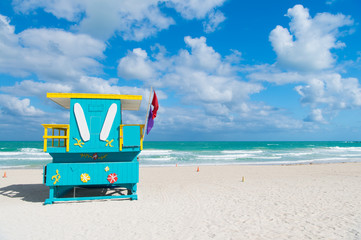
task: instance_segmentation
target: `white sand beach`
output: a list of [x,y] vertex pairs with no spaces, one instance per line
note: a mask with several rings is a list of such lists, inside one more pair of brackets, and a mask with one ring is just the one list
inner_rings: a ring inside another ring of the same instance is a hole
[[275,166],[200,166],[200,172],[196,172],[196,167],[144,167],[140,169],[140,182],[138,186],[139,201],[114,200],[56,203],[52,205],[43,205],[44,200],[48,197],[48,188],[42,184],[42,169],[0,169],[1,177],[6,170],[7,178],[0,178],[0,239],[10,240],[17,239],[163,239],[361,239],[361,163]]

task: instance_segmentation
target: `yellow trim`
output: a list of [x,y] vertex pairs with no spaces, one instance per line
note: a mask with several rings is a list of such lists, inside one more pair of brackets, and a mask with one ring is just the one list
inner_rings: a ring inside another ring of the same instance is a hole
[[47,129],[48,128],[44,127],[44,134],[43,139],[44,137],[43,149],[44,147],[43,151],[46,152],[47,150]]
[[[47,141],[48,139],[52,139],[52,147],[54,147],[54,139],[57,139],[58,141],[58,147],[61,147],[60,144],[60,139],[64,139],[64,146],[62,146],[67,148],[66,149],[67,153],[69,150],[69,124],[42,124],[42,125],[44,128],[44,137],[43,135],[44,141],[44,152],[48,151],[47,150]],[[52,134],[50,137],[48,134],[48,129],[52,129]],[[55,131],[53,130],[58,130],[58,135],[54,135]],[[62,137],[60,134],[62,131],[64,134]]]
[[144,124],[121,124],[120,127],[129,126],[143,126],[144,128]]
[[129,95],[109,94],[99,94],[81,93],[47,93],[47,98],[80,98],[99,99],[117,99],[136,100],[142,100],[142,96],[140,95]]
[[40,124],[43,126],[49,128],[53,127],[56,128],[68,128],[69,126],[69,124]]
[[63,107],[67,109],[70,109],[70,99],[107,99],[120,100],[121,102],[121,109],[124,110],[139,110],[142,97],[141,95],[130,95],[108,94],[99,94],[79,93],[47,93],[47,97],[56,103]]
[[[54,130],[56,129],[52,128],[52,136],[54,136]],[[52,138],[52,146],[54,146],[54,138]],[[59,130],[59,136],[60,134],[60,128]]]
[[56,136],[47,136],[48,139],[67,139],[67,136],[58,136],[54,135]]
[[143,141],[144,137],[143,132],[144,134],[144,129],[145,125],[143,124],[141,125],[140,126],[140,150],[143,150]]
[[123,143],[123,126],[125,125],[120,125],[119,132],[119,151],[122,151]]

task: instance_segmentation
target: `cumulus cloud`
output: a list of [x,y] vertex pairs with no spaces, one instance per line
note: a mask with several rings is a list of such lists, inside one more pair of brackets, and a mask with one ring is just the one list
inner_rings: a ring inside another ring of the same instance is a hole
[[101,65],[96,59],[101,59],[106,46],[104,43],[94,39],[87,35],[70,33],[59,29],[28,29],[17,34],[15,32],[15,27],[11,25],[7,17],[0,15],[0,72],[23,77],[33,74],[36,74],[40,79],[53,80],[68,79],[70,80],[78,78],[86,72],[88,73],[101,71]]
[[26,116],[24,117],[35,116],[41,116],[45,113],[41,110],[36,108],[30,104],[30,99],[26,98],[22,99],[19,99],[10,95],[0,94],[0,109],[4,112],[8,114],[17,116],[21,117]]
[[345,44],[337,40],[340,27],[352,25],[353,21],[350,17],[340,14],[335,15],[328,13],[319,13],[313,18],[309,15],[309,10],[301,5],[297,5],[292,8],[288,9],[287,15],[291,20],[289,25],[289,29],[279,26],[272,30],[269,37],[272,44],[273,48],[277,55],[277,63],[281,66],[287,69],[301,71],[316,71],[331,68],[336,60],[330,50],[344,47]]
[[171,1],[159,0],[148,0],[126,1],[110,0],[104,1],[88,0],[90,1],[74,0],[46,1],[47,0],[17,0],[13,2],[15,10],[19,12],[28,13],[38,8],[43,8],[46,12],[50,13],[59,18],[63,18],[69,21],[74,22],[73,29],[80,31],[81,33],[85,33],[97,38],[105,40],[111,38],[115,34],[119,35],[126,40],[134,40],[139,41],[154,35],[161,30],[168,29],[170,25],[176,24],[174,19],[165,15],[161,10],[163,7],[173,8],[178,12],[186,19],[204,19],[209,13],[209,26],[205,30],[215,29],[222,20],[223,14],[218,11],[214,12],[214,9],[222,5],[225,0],[189,1],[169,0]]
[[126,56],[120,60],[118,67],[118,75],[123,78],[126,79],[135,79],[144,80],[151,79],[155,76],[155,72],[152,67],[152,63],[148,57],[147,52],[139,48],[137,48],[132,51],[128,52],[127,56]]
[[195,69],[204,70],[211,72],[217,72],[222,71],[222,67],[229,69],[228,63],[221,63],[221,55],[218,53],[211,47],[206,44],[206,38],[204,37],[196,38],[192,38],[188,36],[184,38],[186,45],[191,48],[191,54],[186,50],[182,50],[178,62],[182,65],[187,65],[187,67]]
[[[174,89],[182,95],[184,100],[188,102],[196,101],[206,103],[222,103],[231,102],[235,103],[239,99],[246,100],[249,95],[260,91],[263,88],[258,84],[249,83],[241,80],[237,74],[237,69],[211,47],[207,45],[205,37],[193,38],[188,36],[183,39],[190,50],[185,49],[181,50],[177,55],[167,57],[162,54],[155,56],[154,60],[149,59],[147,53],[143,50],[139,49],[135,49],[125,57],[120,59],[118,70],[119,76],[131,79],[145,80],[148,78],[152,79],[156,82],[158,87],[165,87]],[[145,68],[144,72],[139,71],[136,62]]]
[[327,106],[331,109],[339,110],[342,109],[360,107],[361,105],[361,87],[357,78],[342,78],[341,74],[333,73],[331,74],[322,74],[311,76],[310,74],[306,80],[305,78],[306,85],[300,85],[295,87],[295,90],[300,94],[301,98],[301,102],[305,104],[309,104],[314,107],[321,105]]
[[[118,87],[118,79],[106,79],[88,76],[93,73],[96,74],[102,72],[102,65],[98,62],[104,57],[103,53],[106,47],[105,43],[84,34],[76,34],[57,29],[28,29],[18,33],[15,32],[15,27],[11,25],[7,17],[0,15],[0,72],[18,77],[34,77],[36,80],[29,79],[17,82],[13,85],[0,87],[0,91],[18,97],[32,97],[36,96],[40,99],[44,99],[46,92],[77,92],[127,94],[135,94],[146,95],[145,91],[141,88],[131,87]],[[2,114],[19,114],[25,116],[41,115],[40,110],[30,105],[29,99],[15,100],[18,98],[11,98],[12,104],[8,106],[4,101],[0,103],[2,110]],[[13,111],[9,111],[11,105],[18,106]]]
[[[241,53],[235,49],[229,56],[223,56],[212,47],[208,45],[205,37],[193,38],[189,36],[184,38],[185,48],[172,55],[167,54],[164,47],[158,45],[151,54],[140,48],[135,48],[120,59],[117,68],[118,76],[125,80],[142,80],[145,86],[152,84],[156,89],[160,100],[167,98],[166,92],[171,92],[173,101],[180,101],[178,106],[169,107],[162,105],[157,123],[159,131],[168,131],[169,127],[176,128],[181,132],[187,129],[201,132],[222,132],[228,129],[231,134],[238,130],[302,129],[312,122],[327,123],[327,118],[333,110],[361,107],[361,89],[357,78],[344,78],[330,68],[336,64],[336,57],[332,55],[331,50],[347,46],[338,40],[341,27],[352,25],[350,17],[338,14],[321,13],[312,18],[307,9],[299,4],[288,10],[287,15],[291,20],[288,28],[277,26],[270,34],[269,38],[277,55],[277,64],[256,66],[247,69],[250,73],[246,79],[240,77],[247,67],[241,66]],[[47,92],[78,92],[135,94],[143,95],[147,100],[149,89],[134,87],[120,87],[116,78],[104,79],[93,73],[100,73],[102,66],[99,62],[104,56],[106,45],[103,41],[117,34],[124,39],[139,41],[151,36],[175,23],[173,19],[161,11],[165,8],[174,8],[183,18],[203,20],[204,31],[208,33],[215,31],[225,19],[224,14],[216,8],[223,4],[225,0],[193,1],[172,1],[140,0],[136,5],[132,2],[111,0],[101,3],[97,1],[63,0],[58,1],[32,0],[15,0],[14,5],[16,10],[25,13],[41,8],[57,17],[73,22],[72,31],[80,33],[72,33],[57,29],[28,29],[17,33],[7,17],[0,15],[0,72],[30,78],[35,74],[39,80],[25,80],[17,83],[13,86],[1,86],[0,91],[6,94],[0,95],[0,115],[33,117],[37,115],[44,116],[44,112],[34,106],[31,96],[40,96]],[[279,85],[292,84],[299,95],[301,104],[310,106],[311,112],[302,120],[292,119],[285,109],[269,106],[264,103],[251,101],[251,96],[265,90],[264,81]],[[144,121],[143,113],[127,114],[126,119],[136,123]],[[141,109],[147,108],[144,100]]]
[[349,26],[353,24],[353,20],[349,17],[341,14],[319,13],[313,18],[309,15],[309,11],[301,5],[296,5],[292,8],[288,9],[287,15],[290,19],[289,29],[279,26],[272,30],[269,36],[273,48],[277,55],[277,63],[270,65],[254,66],[250,68],[248,78],[255,82],[262,81],[269,82],[278,85],[292,84],[295,90],[300,96],[301,105],[310,107],[310,113],[304,119],[305,122],[311,122],[324,124],[329,123],[328,118],[335,116],[341,109],[352,109],[361,107],[360,103],[361,95],[361,87],[357,78],[346,78],[336,71],[339,70],[336,61],[336,57],[332,54],[332,50],[345,47],[347,45],[339,40],[341,28]]
[[179,128],[188,129],[192,126],[192,131],[198,131],[209,132],[228,129],[229,133],[235,129],[242,130],[248,129],[253,126],[258,128],[279,129],[302,128],[302,122],[283,115],[285,110],[272,107],[262,103],[254,103],[250,100],[250,96],[265,89],[260,83],[246,81],[239,76],[238,58],[241,53],[233,50],[232,56],[223,56],[206,43],[206,37],[194,38],[187,36],[184,40],[187,48],[181,50],[175,55],[164,55],[164,50],[157,54],[147,55],[144,50],[135,49],[126,56],[120,59],[118,69],[121,68],[120,75],[125,72],[134,72],[126,69],[133,67],[134,58],[144,60],[156,75],[149,75],[150,79],[146,80],[140,73],[140,77],[133,73],[132,78],[151,82],[158,89],[166,89],[175,93],[173,98],[179,98],[185,107],[178,106],[173,109],[167,107],[166,116],[160,125],[174,128],[175,124]]
[[[283,72],[273,67],[266,66],[258,68],[247,76],[253,81],[263,81],[273,83],[279,85],[283,85],[290,84],[294,85],[294,89],[300,96],[300,102],[302,105],[311,107],[311,113],[304,119],[311,123],[313,121],[321,123],[327,123],[324,112],[328,113],[327,115],[333,116],[332,112],[336,113],[341,110],[346,109],[353,109],[361,107],[361,87],[358,79],[350,77],[348,78],[343,77],[340,73],[330,71],[310,72],[304,73],[289,71],[291,72]],[[320,122],[321,117],[315,117],[320,115],[324,116]]]

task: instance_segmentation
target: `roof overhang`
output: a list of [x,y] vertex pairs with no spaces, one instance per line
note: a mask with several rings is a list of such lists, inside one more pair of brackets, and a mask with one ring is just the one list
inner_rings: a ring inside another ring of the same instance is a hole
[[67,109],[70,109],[70,99],[80,98],[83,99],[119,99],[121,102],[121,109],[124,110],[139,110],[142,98],[142,96],[140,95],[129,95],[107,94],[99,94],[79,93],[47,93],[47,97],[56,103],[63,107]]

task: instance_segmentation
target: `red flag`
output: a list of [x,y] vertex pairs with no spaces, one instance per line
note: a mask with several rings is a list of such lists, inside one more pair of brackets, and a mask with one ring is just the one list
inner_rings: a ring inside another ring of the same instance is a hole
[[153,110],[153,114],[152,118],[154,119],[156,117],[159,106],[157,96],[154,90],[153,101],[152,99]]

